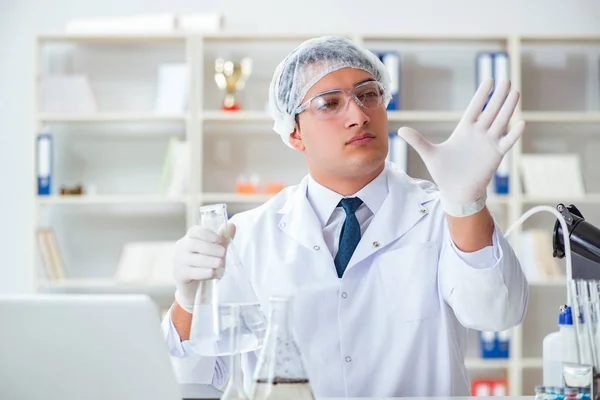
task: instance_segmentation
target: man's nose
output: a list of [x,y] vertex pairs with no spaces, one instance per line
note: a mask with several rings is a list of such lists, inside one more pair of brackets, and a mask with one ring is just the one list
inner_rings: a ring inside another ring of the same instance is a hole
[[350,96],[348,100],[346,112],[346,120],[345,127],[360,126],[364,126],[370,122],[369,116],[365,113],[364,108],[360,105],[360,101],[354,96]]

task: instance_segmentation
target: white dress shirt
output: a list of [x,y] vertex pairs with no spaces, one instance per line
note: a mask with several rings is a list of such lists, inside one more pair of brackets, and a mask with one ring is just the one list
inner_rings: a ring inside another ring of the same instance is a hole
[[[321,224],[324,239],[331,254],[335,258],[339,245],[339,239],[346,215],[342,207],[336,207],[344,197],[359,197],[363,202],[354,213],[361,227],[361,234],[366,231],[374,215],[378,212],[388,193],[387,175],[385,170],[356,194],[348,196],[343,196],[325,187],[314,180],[312,176],[308,175],[307,197]],[[474,252],[464,252],[454,246],[455,250],[465,262],[477,268],[482,268],[491,265],[497,261],[498,257],[497,249],[492,246],[488,246]]]

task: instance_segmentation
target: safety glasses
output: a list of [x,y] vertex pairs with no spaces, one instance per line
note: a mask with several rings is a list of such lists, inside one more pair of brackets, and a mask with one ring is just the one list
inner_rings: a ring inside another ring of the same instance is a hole
[[352,89],[348,90],[337,89],[324,92],[311,97],[296,109],[296,114],[306,111],[318,118],[323,119],[333,118],[339,115],[347,109],[351,98],[361,107],[368,109],[377,108],[383,106],[385,99],[385,88],[380,82],[374,81],[368,81],[358,85]]

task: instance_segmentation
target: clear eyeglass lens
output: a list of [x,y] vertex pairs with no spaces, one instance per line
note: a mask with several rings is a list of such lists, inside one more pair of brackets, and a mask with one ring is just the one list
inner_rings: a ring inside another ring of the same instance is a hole
[[365,108],[375,108],[383,105],[384,95],[382,87],[376,82],[370,82],[359,86],[349,92],[341,90],[337,90],[324,93],[312,99],[309,106],[310,111],[316,115],[324,117],[332,116],[336,115],[345,109],[350,97],[354,96],[358,101],[359,105]]

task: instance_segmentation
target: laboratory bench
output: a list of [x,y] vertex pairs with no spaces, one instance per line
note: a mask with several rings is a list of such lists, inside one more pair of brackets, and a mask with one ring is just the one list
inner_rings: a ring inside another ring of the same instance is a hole
[[466,400],[485,399],[487,398],[492,399],[515,400],[532,400],[534,396],[530,396],[471,396],[473,397],[465,396],[457,396],[453,397],[449,396],[433,397],[368,397],[354,398],[356,397],[348,398],[342,398],[316,397],[316,400],[398,400],[402,399],[409,400]]

